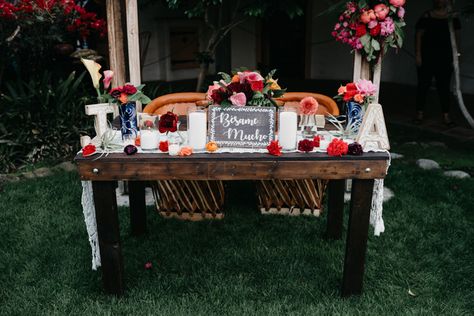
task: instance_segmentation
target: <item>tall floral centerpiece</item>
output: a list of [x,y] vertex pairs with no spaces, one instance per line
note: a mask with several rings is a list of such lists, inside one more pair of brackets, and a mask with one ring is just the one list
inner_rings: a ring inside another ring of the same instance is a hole
[[375,63],[385,54],[390,47],[398,49],[402,47],[404,38],[403,30],[402,29],[405,25],[404,18],[405,12],[404,5],[406,0],[360,0],[347,2],[345,9],[339,17],[339,21],[335,25],[332,35],[338,41],[351,46],[354,51],[360,52],[368,62]]
[[101,90],[100,81],[102,74],[100,73],[101,65],[92,60],[82,59],[81,60],[86,67],[91,77],[93,85],[96,90],[99,103],[106,102],[105,106],[109,103],[116,104],[118,107],[120,119],[122,139],[131,138],[136,138],[138,131],[138,127],[136,107],[136,102],[138,101],[145,105],[151,101],[141,90],[145,85],[135,86],[128,83],[122,86],[111,88],[111,82],[113,74],[111,70],[104,71],[103,90]]
[[377,92],[376,86],[369,80],[360,79],[355,82],[352,82],[345,85],[341,85],[338,90],[338,95],[333,98],[343,102],[346,114],[347,129],[356,134],[358,131],[362,121],[365,110],[370,103],[372,103]]
[[209,86],[207,93],[207,99],[210,104],[219,105],[223,107],[234,106],[276,106],[275,98],[282,96],[287,91],[279,86],[277,80],[273,79],[276,70],[273,70],[264,77],[258,72],[245,70],[246,71],[235,71],[230,75],[226,73],[220,72],[222,79]]

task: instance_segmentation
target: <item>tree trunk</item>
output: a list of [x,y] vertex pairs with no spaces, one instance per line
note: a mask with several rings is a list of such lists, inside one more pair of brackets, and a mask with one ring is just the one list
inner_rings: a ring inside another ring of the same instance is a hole
[[[454,73],[455,89],[455,93],[458,104],[461,111],[471,128],[474,128],[474,120],[468,111],[464,103],[461,88],[460,73],[458,52],[455,31],[453,23],[452,16],[449,20],[449,24],[450,38],[452,47],[453,63]],[[451,8],[448,9],[452,12]]]
[[196,92],[201,92],[205,79],[208,74],[209,70],[209,63],[205,62],[200,64],[200,71],[198,77],[197,85],[196,88]]

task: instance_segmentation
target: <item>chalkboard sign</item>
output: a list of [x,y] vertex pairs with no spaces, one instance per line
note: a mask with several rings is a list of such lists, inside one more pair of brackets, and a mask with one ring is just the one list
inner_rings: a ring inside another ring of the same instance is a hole
[[209,119],[209,134],[210,140],[216,142],[220,147],[243,148],[265,148],[270,142],[274,140],[275,134],[275,108],[271,107],[254,107],[250,106],[236,107],[231,107],[223,108],[219,106],[210,106],[208,115]]

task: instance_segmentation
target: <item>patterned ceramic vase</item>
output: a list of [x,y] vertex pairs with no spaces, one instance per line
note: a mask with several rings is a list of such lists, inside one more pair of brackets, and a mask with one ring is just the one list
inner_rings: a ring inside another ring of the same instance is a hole
[[350,101],[346,103],[346,114],[347,124],[348,126],[353,125],[353,131],[354,133],[358,133],[358,131],[362,122],[364,113],[363,107],[358,103],[353,101]]
[[122,139],[133,137],[134,139],[137,135],[138,129],[137,119],[136,104],[133,100],[133,102],[128,102],[124,104],[119,104],[119,113],[121,125],[121,129]]

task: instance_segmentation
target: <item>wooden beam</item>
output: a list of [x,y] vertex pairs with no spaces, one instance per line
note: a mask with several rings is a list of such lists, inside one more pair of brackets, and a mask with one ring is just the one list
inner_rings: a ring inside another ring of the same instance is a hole
[[120,1],[114,0],[106,0],[107,21],[109,50],[109,57],[110,69],[114,71],[114,75],[112,83],[114,87],[125,84],[125,61],[124,54],[123,33],[121,19],[121,10]]
[[[130,83],[137,85],[141,85],[141,76],[140,55],[139,32],[138,13],[138,9],[137,0],[126,0],[126,18],[127,26],[128,58],[130,79]],[[142,106],[138,101],[137,106],[137,111],[140,112],[142,111]]]

